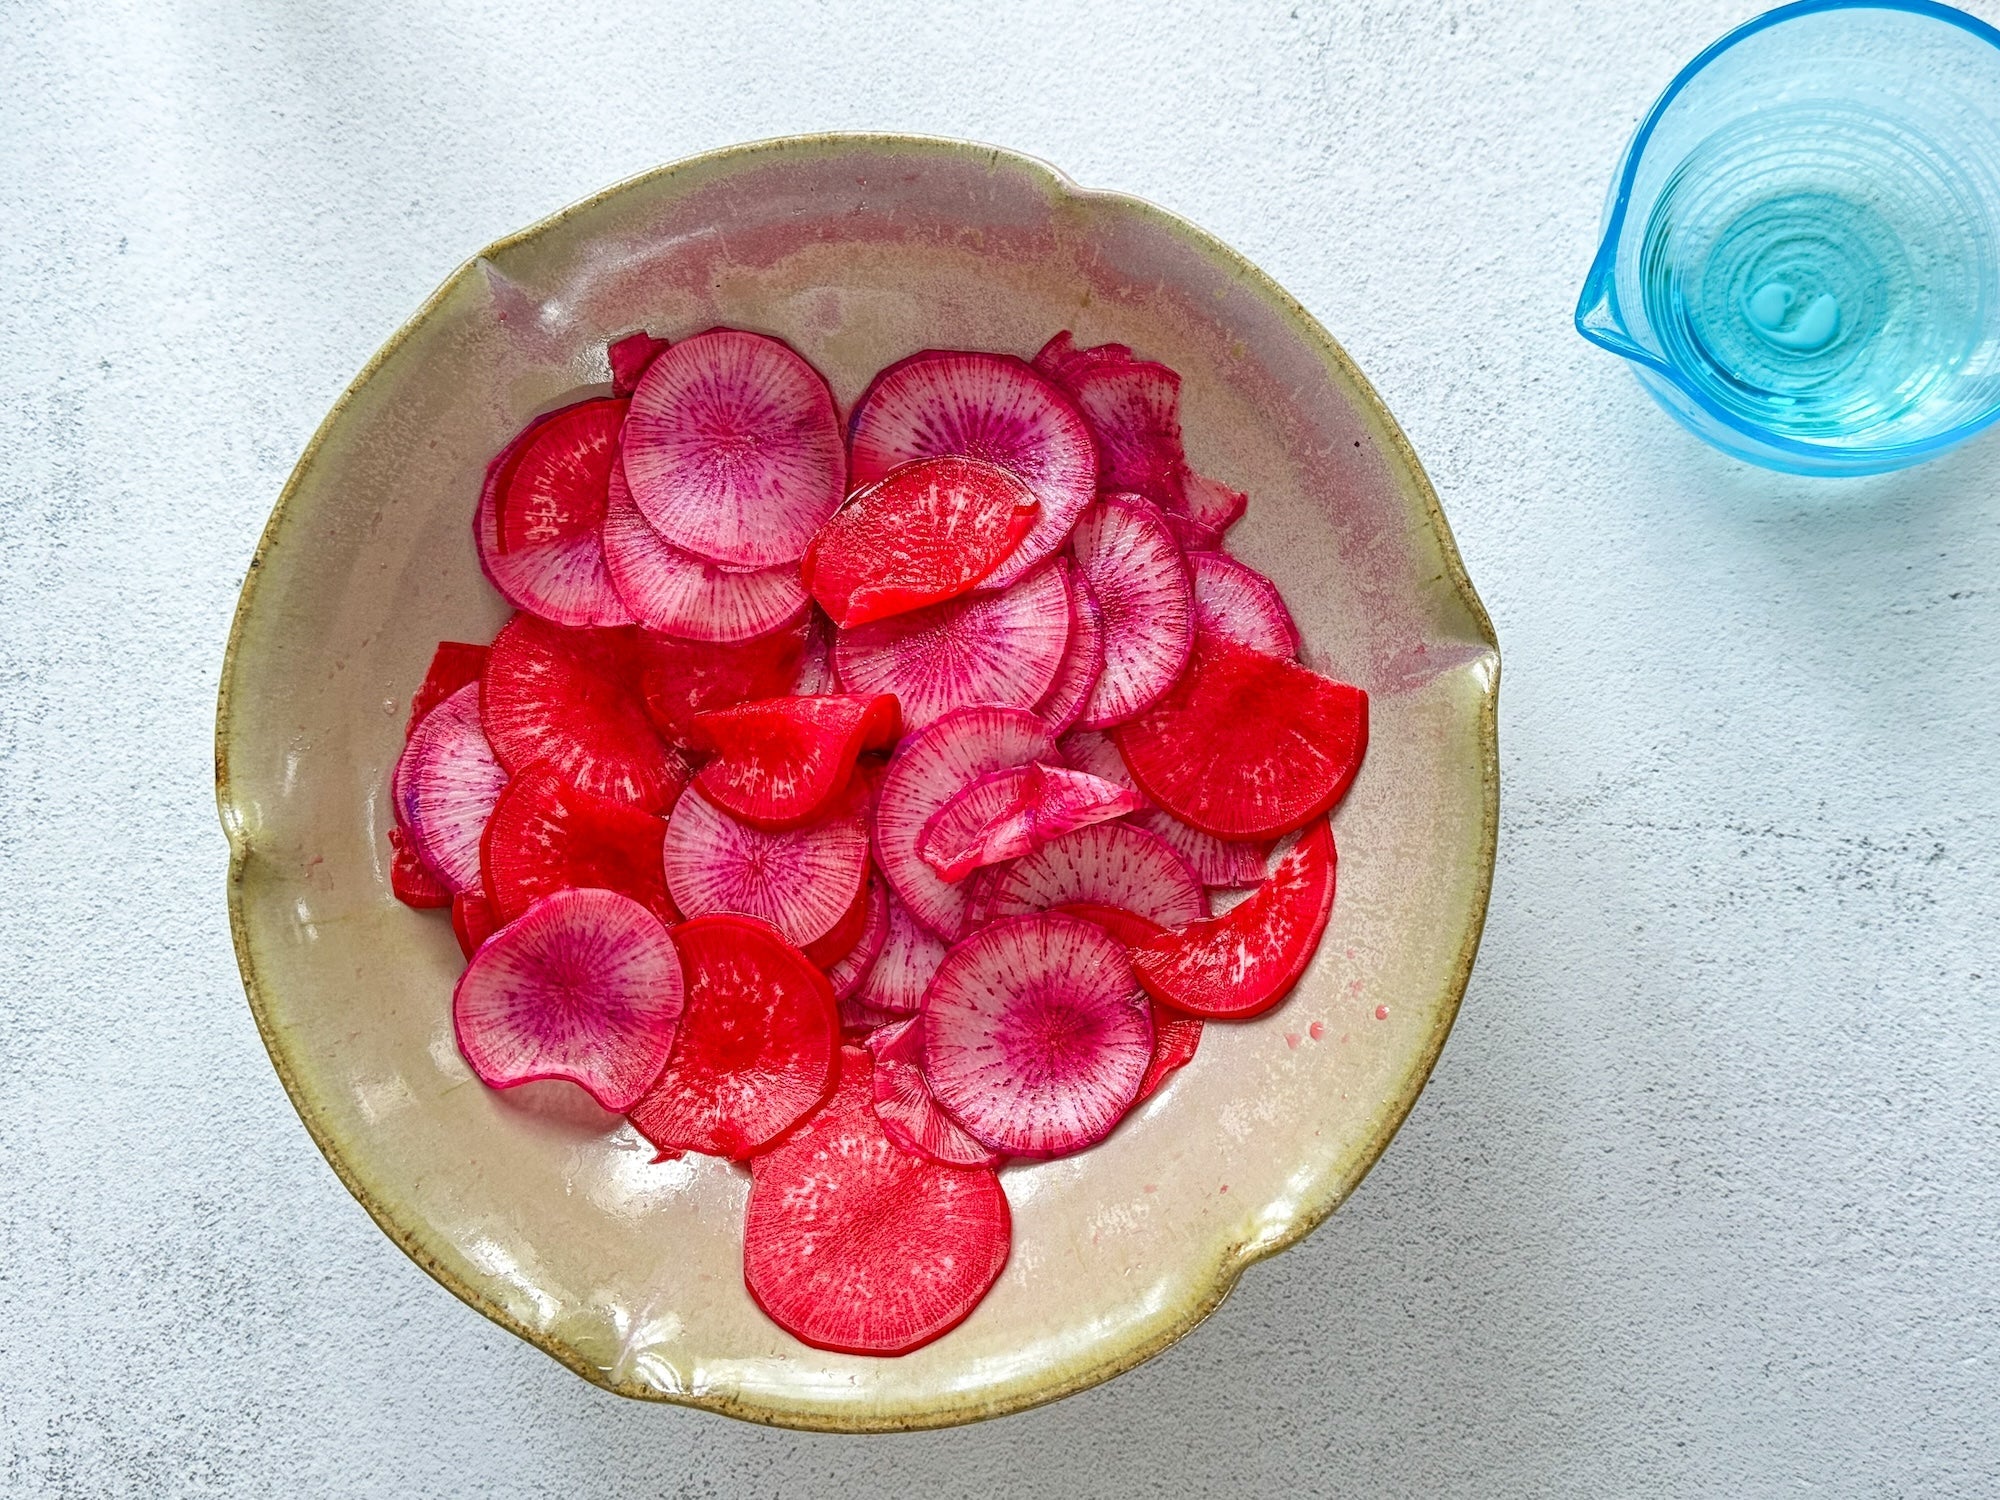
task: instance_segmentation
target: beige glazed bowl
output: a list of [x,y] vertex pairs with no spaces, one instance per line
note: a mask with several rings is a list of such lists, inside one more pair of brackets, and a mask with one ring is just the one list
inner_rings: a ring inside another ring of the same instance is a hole
[[[332,410],[291,476],[248,573],[225,666],[218,726],[218,801],[233,852],[228,900],[249,1001],[278,1072],[316,1142],[355,1197],[417,1264],[485,1315],[609,1390],[794,1427],[868,1432],[948,1425],[1021,1409],[1093,1385],[1159,1352],[1215,1308],[1247,1265],[1296,1241],[1344,1199],[1382,1151],[1429,1075],[1467,983],[1488,896],[1497,825],[1496,644],[1421,467],[1387,411],[1329,335],[1263,274],[1198,229],[1138,200],[1082,190],[1042,163],[985,147],[903,136],[820,136],[742,146],[667,167],[612,189],[482,253],[458,271],[369,364]],[[1096,1150],[1003,1172],[1016,1232],[1005,1274],[965,1324],[931,1346],[896,1360],[826,1354],[797,1343],[764,1318],[742,1288],[739,1253],[748,1174],[708,1157],[660,1164],[637,1134],[561,1083],[496,1094],[477,1083],[455,1050],[448,1001],[462,962],[444,917],[398,906],[387,884],[388,780],[411,694],[438,639],[487,640],[507,614],[476,565],[469,524],[485,461],[529,417],[606,380],[605,339],[641,326],[675,339],[720,322],[781,335],[825,373],[845,410],[880,366],[927,345],[1031,352],[1064,326],[1085,343],[1119,340],[1180,370],[1190,461],[1252,497],[1229,546],[1277,581],[1303,629],[1306,662],[1373,695],[1372,748],[1337,818],[1339,890],[1328,938],[1290,1002],[1254,1023],[1210,1025],[1195,1060]]]

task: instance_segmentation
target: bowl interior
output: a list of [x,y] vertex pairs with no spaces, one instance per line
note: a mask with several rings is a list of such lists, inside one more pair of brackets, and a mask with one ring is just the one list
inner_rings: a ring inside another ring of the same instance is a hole
[[[1388,416],[1330,339],[1266,278],[1195,229],[1135,200],[1082,192],[1042,165],[985,148],[904,138],[825,137],[733,149],[630,182],[486,252],[457,273],[344,395],[298,466],[251,569],[227,666],[219,729],[220,806],[236,852],[231,892],[240,960],[258,1022],[301,1115],[347,1185],[412,1258],[471,1304],[608,1388],[791,1425],[862,1430],[947,1424],[1030,1405],[1105,1378],[1165,1346],[1221,1300],[1243,1266],[1308,1230],[1358,1182],[1406,1112],[1443,1042],[1470,967],[1490,879],[1497,799],[1493,706],[1498,654],[1422,473]],[[507,611],[479,574],[468,530],[484,462],[526,418],[606,379],[605,338],[641,326],[675,338],[721,322],[782,335],[826,374],[845,410],[878,367],[926,345],[1032,351],[1055,330],[1128,343],[1180,370],[1190,460],[1253,497],[1230,547],[1277,580],[1300,623],[1308,662],[1375,695],[1370,757],[1336,820],[1341,883],[1328,939],[1290,1004],[1257,1023],[1211,1026],[1194,1061],[1101,1147],[1071,1160],[1006,1169],[1016,1240],[1004,1277],[964,1326],[917,1354],[885,1361],[826,1354],[799,1345],[761,1317],[739,1279],[746,1173],[705,1157],[657,1164],[639,1136],[563,1084],[498,1093],[478,1085],[455,1051],[447,1008],[461,961],[446,921],[396,905],[386,879],[387,782],[411,692],[437,639],[488,639]]]

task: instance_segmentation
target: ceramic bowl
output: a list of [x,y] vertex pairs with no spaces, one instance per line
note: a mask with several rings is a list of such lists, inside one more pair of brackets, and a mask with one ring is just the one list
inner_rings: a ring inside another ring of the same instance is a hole
[[[611,189],[481,253],[453,275],[343,393],[293,471],[249,569],[225,665],[218,726],[218,800],[233,854],[228,899],[249,1002],[277,1070],[314,1139],[350,1191],[408,1256],[470,1305],[607,1390],[801,1428],[864,1431],[943,1426],[1025,1408],[1098,1383],[1161,1351],[1216,1307],[1247,1265],[1300,1239],[1352,1191],[1409,1111],[1451,1026],[1476,950],[1491,878],[1497,818],[1496,645],[1425,475],[1388,412],[1330,336],[1270,279],[1200,230],[1143,201],[1081,189],[1042,163],[986,147],[905,136],[823,136],[746,145],[675,164]],[[386,880],[387,784],[411,694],[437,639],[487,640],[507,614],[476,565],[469,524],[485,461],[529,416],[606,382],[605,339],[641,326],[675,338],[721,322],[783,336],[825,373],[844,409],[883,364],[928,345],[1032,352],[1056,330],[1125,343],[1180,370],[1190,461],[1252,497],[1230,548],[1278,581],[1303,631],[1307,663],[1374,695],[1369,758],[1338,815],[1339,890],[1328,937],[1290,1002],[1255,1023],[1210,1025],[1196,1059],[1103,1144],[1072,1159],[1005,1169],[1016,1234],[1004,1276],[962,1327],[895,1360],[832,1355],[800,1345],[760,1315],[740,1281],[746,1172],[707,1157],[660,1164],[637,1134],[561,1083],[495,1093],[476,1082],[454,1048],[448,1001],[462,961],[444,919],[398,906]]]

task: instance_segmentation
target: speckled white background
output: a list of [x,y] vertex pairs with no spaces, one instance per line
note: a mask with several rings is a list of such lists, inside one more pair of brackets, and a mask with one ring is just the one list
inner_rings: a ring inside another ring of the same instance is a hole
[[[340,4],[17,3],[0,16],[0,1479],[7,1496],[1947,1495],[2000,1492],[2000,857],[2000,439],[1905,476],[1839,485],[1769,477],[1697,446],[1567,325],[1609,169],[1638,115],[1683,59],[1756,8],[1739,0],[1500,4],[1028,3]],[[228,948],[209,736],[220,654],[244,564],[288,467],[340,387],[444,275],[477,246],[626,174],[729,141],[829,127],[909,129],[999,141],[1181,211],[1256,259],[1328,324],[1374,379],[1429,465],[1504,644],[1505,827],[1485,951],[1433,1087],[1353,1203],[1152,1365],[1056,1407],[957,1433],[870,1440],[790,1435],[604,1396],[469,1312],[389,1246],[310,1147],[257,1044]]]

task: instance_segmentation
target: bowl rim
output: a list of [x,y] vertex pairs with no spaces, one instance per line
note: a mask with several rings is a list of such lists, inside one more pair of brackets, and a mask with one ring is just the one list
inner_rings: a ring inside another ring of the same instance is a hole
[[[1225,1300],[1247,1267],[1293,1246],[1331,1215],[1375,1165],[1428,1082],[1459,1010],[1483,933],[1494,875],[1499,813],[1498,702],[1500,651],[1490,617],[1473,587],[1426,470],[1373,386],[1323,326],[1270,276],[1208,232],[1164,208],[1130,194],[1085,188],[1048,162],[1024,153],[958,138],[909,133],[832,131],[765,138],[697,153],[626,177],[484,247],[463,261],[385,341],[334,400],[287,477],[247,567],[223,658],[216,712],[215,781],[218,814],[230,847],[227,892],[233,946],[252,1017],[285,1093],[335,1176],[392,1242],[435,1281],[482,1315],[602,1389],[625,1397],[703,1409],[755,1423],[794,1430],[857,1433],[935,1430],[1029,1410],[1099,1384],[1144,1363],[1190,1332]],[[769,156],[858,150],[980,161],[1025,172],[1058,199],[1115,205],[1137,214],[1225,268],[1279,309],[1325,366],[1349,383],[1407,477],[1439,548],[1446,581],[1473,622],[1487,667],[1478,713],[1482,824],[1473,897],[1434,1023],[1378,1129],[1355,1150],[1347,1171],[1318,1199],[1302,1206],[1282,1231],[1231,1253],[1163,1331],[1099,1360],[1051,1368],[1047,1380],[1001,1399],[948,1395],[924,1412],[885,1416],[805,1411],[723,1394],[669,1391],[609,1374],[562,1341],[523,1324],[483,1291],[440,1263],[350,1169],[344,1144],[314,1108],[275,1024],[253,954],[243,897],[251,845],[232,788],[230,762],[240,657],[249,623],[258,612],[263,562],[284,539],[292,504],[326,441],[358,394],[402,345],[482,264],[637,186]]]

